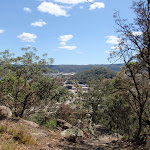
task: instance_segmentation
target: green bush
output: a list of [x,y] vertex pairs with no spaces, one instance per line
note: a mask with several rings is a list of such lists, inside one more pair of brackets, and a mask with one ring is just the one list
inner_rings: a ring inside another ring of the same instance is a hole
[[47,121],[45,125],[45,127],[50,128],[50,130],[54,130],[57,126],[57,122],[56,119],[52,119],[54,120]]
[[122,135],[122,140],[125,141],[129,140],[129,136],[128,135],[124,135],[123,137]]

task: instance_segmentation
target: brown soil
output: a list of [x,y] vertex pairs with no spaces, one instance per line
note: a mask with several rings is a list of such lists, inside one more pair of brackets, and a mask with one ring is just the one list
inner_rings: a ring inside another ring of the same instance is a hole
[[12,135],[11,134],[6,132],[2,133],[0,133],[0,150],[148,150],[143,146],[139,146],[135,144],[129,142],[115,141],[113,140],[115,139],[99,138],[100,139],[92,138],[78,138],[75,143],[71,142],[70,142],[62,137],[59,130],[51,131],[47,129],[41,128],[35,128],[27,124],[23,123],[22,123],[17,119],[13,119],[15,120],[11,120],[5,121],[7,120],[0,121],[0,126],[4,126],[10,129],[18,130],[22,130],[26,135],[31,135],[32,139],[34,139],[34,143],[30,144],[19,143],[19,141],[13,139]]

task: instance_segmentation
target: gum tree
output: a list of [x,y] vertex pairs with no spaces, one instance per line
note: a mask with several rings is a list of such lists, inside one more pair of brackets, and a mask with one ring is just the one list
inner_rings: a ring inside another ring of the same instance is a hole
[[150,125],[149,111],[150,107],[149,105],[150,101],[150,87],[149,89],[150,81],[150,1],[148,0],[141,0],[137,1],[133,1],[133,4],[131,8],[134,12],[135,16],[134,20],[132,23],[128,23],[128,20],[122,19],[120,17],[118,12],[117,11],[114,15],[115,21],[118,28],[117,31],[119,40],[119,44],[116,46],[116,50],[112,51],[110,57],[111,58],[124,60],[125,66],[122,70],[118,75],[118,77],[116,80],[116,89],[118,89],[118,91],[122,91],[128,98],[128,102],[135,113],[137,117],[138,123],[138,129],[136,135],[137,139],[140,136],[144,122],[148,125]]
[[37,94],[34,87],[35,83],[41,78],[43,77],[43,74],[47,72],[49,68],[47,66],[53,62],[52,58],[46,60],[43,54],[43,58],[40,58],[40,57],[36,55],[36,48],[32,48],[28,47],[29,48],[23,48],[24,54],[21,56],[15,57],[14,55],[10,54],[9,50],[5,50],[5,51],[0,53],[0,93],[1,97],[0,99],[0,103],[9,106],[13,111],[15,115],[16,116],[23,117],[25,110],[30,108],[37,103]]

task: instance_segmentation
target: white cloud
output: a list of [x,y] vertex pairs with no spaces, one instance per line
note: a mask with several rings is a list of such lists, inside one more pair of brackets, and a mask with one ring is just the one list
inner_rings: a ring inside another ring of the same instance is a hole
[[57,16],[70,16],[68,15],[67,14],[66,10],[62,9],[62,7],[56,4],[54,4],[50,2],[42,2],[38,7],[38,9],[40,12],[49,13],[49,14]]
[[63,46],[61,47],[57,47],[61,49],[73,50],[77,48],[76,46]]
[[90,1],[88,2],[93,2],[95,0],[87,0],[89,1],[85,0],[54,0],[54,2],[58,2],[66,4],[75,4],[84,3]]
[[60,5],[61,8],[67,10],[69,10],[73,8],[73,5],[68,6],[64,5],[62,5],[64,6]]
[[60,45],[63,45],[57,48],[63,49],[72,50],[77,49],[77,46],[67,46],[66,43],[73,38],[73,35],[61,35],[63,36],[59,36],[59,37],[60,42],[61,40]]
[[17,36],[19,38],[24,42],[35,42],[35,39],[38,37],[34,34],[28,33],[25,33],[25,32]]
[[31,13],[31,9],[26,7],[25,7],[22,9],[26,12]]
[[105,42],[107,43],[114,44],[119,44],[121,40],[122,39],[115,36],[107,36],[105,37],[109,39]]
[[66,42],[60,42],[60,45],[66,45]]
[[72,39],[73,37],[73,35],[63,35],[59,37],[59,40],[63,42],[66,42]]
[[0,34],[4,33],[5,31],[6,30],[0,29]]
[[139,36],[143,34],[142,32],[133,32],[131,33],[135,36]]
[[119,46],[112,46],[111,49],[116,50],[120,50]]
[[47,24],[45,23],[47,22],[45,22],[41,20],[31,23],[31,26],[38,27],[42,27]]
[[92,4],[91,4],[89,9],[92,10],[96,9],[97,8],[105,8],[105,4],[101,2],[96,2]]
[[103,51],[108,54],[113,54],[115,52],[109,51]]

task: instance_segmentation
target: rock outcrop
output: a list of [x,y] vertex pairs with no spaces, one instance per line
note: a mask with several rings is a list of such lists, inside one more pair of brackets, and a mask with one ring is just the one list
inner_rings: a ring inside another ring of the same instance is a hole
[[5,106],[0,106],[0,120],[7,119],[12,117],[12,111],[10,110],[11,109]]
[[73,127],[72,126],[72,125],[67,122],[66,121],[61,119],[57,119],[57,127],[60,127],[65,130]]
[[83,131],[81,129],[75,128],[72,128],[65,130],[61,132],[61,135],[64,137],[83,137],[84,135]]
[[25,124],[33,128],[38,128],[40,126],[36,123],[31,121],[21,119],[20,118],[19,123]]

